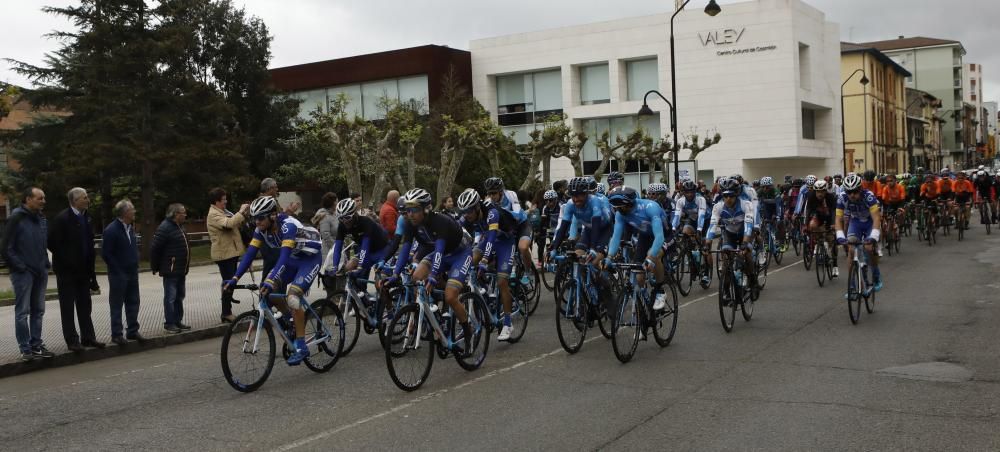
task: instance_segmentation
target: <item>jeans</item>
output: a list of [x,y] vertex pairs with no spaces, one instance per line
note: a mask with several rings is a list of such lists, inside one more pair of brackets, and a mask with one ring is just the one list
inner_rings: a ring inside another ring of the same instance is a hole
[[[90,277],[81,274],[71,273],[67,275],[60,274],[56,276],[61,318],[64,338],[67,344],[79,343],[81,338],[87,342],[97,341],[91,316],[92,308],[92,300],[90,290]],[[80,331],[78,336],[76,328],[77,319],[79,321]]]
[[123,306],[127,325],[126,336],[133,336],[138,333],[139,328],[138,321],[138,315],[140,302],[139,293],[139,281],[138,272],[128,274],[109,274],[109,296],[112,337],[121,337],[123,332],[122,315]]
[[[230,280],[235,274],[238,265],[239,257],[234,257],[232,258],[216,262],[219,269],[220,275],[223,282]],[[221,300],[222,308],[222,316],[232,315],[232,292],[223,292]]]
[[21,353],[30,353],[32,349],[43,346],[42,335],[42,329],[45,306],[45,293],[48,277],[47,272],[37,276],[29,271],[23,272],[11,272],[10,278],[15,294],[15,334]]
[[165,325],[171,325],[178,326],[182,321],[184,312],[183,303],[185,296],[185,284],[186,276],[180,275],[181,276],[163,277],[164,300],[163,298],[165,321]]

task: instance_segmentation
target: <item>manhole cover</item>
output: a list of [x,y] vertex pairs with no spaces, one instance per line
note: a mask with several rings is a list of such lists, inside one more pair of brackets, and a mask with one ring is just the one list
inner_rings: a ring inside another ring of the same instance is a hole
[[970,369],[954,364],[945,362],[928,362],[908,365],[904,366],[887,368],[876,371],[879,375],[918,380],[950,382],[959,382],[971,380],[973,373]]

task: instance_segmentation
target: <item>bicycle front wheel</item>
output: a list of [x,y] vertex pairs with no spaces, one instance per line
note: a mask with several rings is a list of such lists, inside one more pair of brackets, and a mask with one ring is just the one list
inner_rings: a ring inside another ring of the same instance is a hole
[[815,271],[818,283],[820,287],[824,286],[826,277],[828,269],[827,270],[828,264],[827,257],[822,247],[816,257]]
[[557,332],[561,345],[567,352],[572,354],[578,352],[582,346],[587,332],[589,316],[588,315],[589,303],[585,294],[586,290],[575,278],[569,277],[561,283],[559,301],[556,314]]
[[[340,356],[346,356],[352,351],[356,344],[360,335],[362,316],[357,312],[358,306],[353,303],[349,298],[346,291],[338,291],[331,296],[330,301],[337,307],[340,312],[342,317],[347,316],[345,323],[345,340],[343,344],[343,349]],[[348,314],[353,311],[353,315]]]
[[388,331],[391,335],[386,341],[385,358],[390,377],[396,386],[405,391],[412,391],[417,389],[426,381],[433,363],[435,344],[434,336],[429,325],[421,319],[419,304],[409,304],[400,309],[390,324]]
[[655,340],[660,347],[665,347],[669,345],[676,331],[679,310],[677,293],[673,285],[669,284],[665,284],[660,287],[665,292],[667,304],[664,309],[653,313],[654,317],[653,321],[653,332]]
[[631,289],[623,293],[616,312],[612,326],[612,345],[616,358],[623,363],[627,363],[633,357],[638,344],[642,320],[639,309],[644,309],[637,305],[645,300],[636,300],[636,295]]
[[[490,338],[490,315],[485,301],[480,294],[473,292],[466,292],[460,296],[459,301],[465,308],[472,331],[471,346],[471,351],[464,353],[455,353],[455,359],[464,370],[470,371],[478,369],[485,360],[489,346]],[[464,346],[464,339],[455,333],[455,341]],[[460,327],[454,330],[457,334],[462,331]],[[527,316],[523,316],[525,323]],[[523,335],[523,328],[521,334]]]
[[679,292],[685,297],[689,295],[691,290],[693,278],[694,276],[692,272],[692,257],[689,251],[685,251],[679,255],[676,264],[676,284],[677,282]]
[[305,360],[305,365],[311,370],[318,373],[329,371],[337,362],[341,356],[345,343],[345,324],[340,311],[334,303],[329,300],[324,299],[314,302],[311,306],[312,310],[306,310],[305,336],[310,354]]
[[270,325],[265,321],[264,326],[258,330],[259,312],[255,310],[242,313],[231,323],[223,338],[220,356],[223,373],[228,383],[236,390],[242,392],[252,392],[256,390],[267,380],[274,366],[276,352],[275,337]]
[[863,278],[857,262],[852,262],[849,271],[848,292],[847,297],[849,314],[852,324],[857,324],[860,317],[862,295],[861,291],[863,287]]
[[720,318],[724,329],[727,333],[732,331],[734,325],[737,306],[739,304],[735,278],[732,271],[726,271],[720,281],[720,288],[718,293]]
[[526,295],[520,287],[512,290],[512,304],[510,318],[511,316],[512,332],[507,342],[512,343],[518,342],[524,335],[529,320],[528,303],[525,299]]

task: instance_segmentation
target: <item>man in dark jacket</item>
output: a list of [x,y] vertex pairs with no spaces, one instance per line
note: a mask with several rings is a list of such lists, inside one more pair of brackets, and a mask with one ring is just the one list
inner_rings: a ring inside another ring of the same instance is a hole
[[[94,236],[87,213],[90,203],[89,196],[85,189],[77,187],[70,190],[67,195],[70,207],[59,213],[50,224],[48,236],[48,247],[52,254],[53,269],[56,275],[63,334],[69,349],[73,351],[82,351],[84,346],[103,348],[105,344],[97,341],[91,316],[92,308],[91,291],[99,290],[95,269]],[[80,326],[80,335],[77,334],[75,312]]]
[[47,222],[42,213],[46,202],[44,193],[40,188],[32,187],[27,190],[23,198],[23,205],[14,210],[10,216],[5,234],[3,252],[10,269],[10,278],[15,294],[15,334],[23,361],[30,361],[36,358],[50,358],[54,356],[43,344],[41,332],[45,307],[45,293],[47,284],[48,270],[51,266],[46,248],[47,234]]
[[[127,339],[144,342],[145,338],[139,332],[138,315],[140,302],[138,269],[139,259],[138,243],[134,229],[135,207],[129,200],[121,200],[114,207],[115,219],[104,230],[102,244],[102,257],[107,264],[110,289],[109,294],[112,342],[121,346],[127,344]],[[123,337],[122,312],[124,306],[127,328]]]
[[164,298],[164,312],[165,318],[164,329],[172,333],[177,333],[192,328],[182,323],[183,313],[183,301],[185,297],[185,280],[190,266],[190,248],[183,225],[186,221],[186,209],[181,203],[173,203],[168,206],[165,219],[156,230],[151,246],[150,257],[151,270],[154,275],[158,273],[163,278]]

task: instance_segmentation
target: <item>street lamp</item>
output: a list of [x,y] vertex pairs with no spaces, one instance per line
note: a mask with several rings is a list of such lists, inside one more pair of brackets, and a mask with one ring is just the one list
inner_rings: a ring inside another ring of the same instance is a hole
[[[648,116],[654,114],[647,104],[646,99],[650,93],[655,93],[671,107],[671,133],[673,137],[674,167],[674,174],[673,185],[679,181],[679,147],[677,129],[676,88],[676,67],[675,50],[674,27],[674,19],[684,8],[691,0],[685,0],[683,4],[672,14],[670,21],[670,33],[669,37],[671,68],[671,96],[672,102],[667,100],[662,94],[655,90],[651,90],[646,93],[644,97],[644,102],[638,113],[639,116]],[[716,0],[710,0],[703,11],[712,18],[721,12],[721,8],[716,2]]]
[[[869,82],[864,69],[857,69],[842,83],[840,91],[841,93],[841,112],[842,120],[841,124],[842,140],[842,151],[843,173],[846,177],[847,172],[846,147],[845,126],[844,99],[844,87],[848,81],[850,81],[856,73],[862,73],[862,77],[859,82],[865,87]],[[867,135],[864,139],[867,140]],[[867,126],[866,122],[865,126]]]

